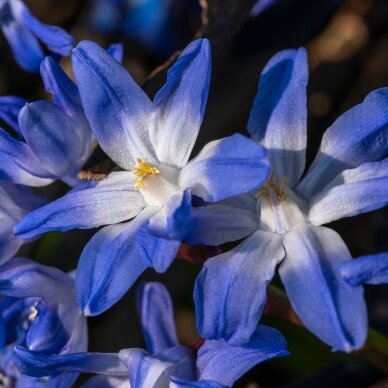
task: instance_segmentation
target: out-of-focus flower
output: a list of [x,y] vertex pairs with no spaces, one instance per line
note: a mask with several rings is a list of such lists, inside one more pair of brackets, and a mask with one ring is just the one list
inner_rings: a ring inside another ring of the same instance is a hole
[[22,239],[16,237],[13,232],[13,228],[16,222],[20,220],[24,215],[40,206],[44,205],[44,201],[40,198],[34,195],[29,189],[20,187],[7,183],[0,183],[0,255],[0,265],[4,263],[13,257],[24,242]]
[[233,344],[243,344],[254,331],[265,304],[267,284],[272,280],[277,265],[281,262],[279,273],[293,308],[307,328],[335,350],[351,351],[363,346],[367,331],[367,317],[362,287],[352,287],[344,281],[339,271],[340,264],[351,260],[351,256],[341,237],[333,230],[320,225],[345,217],[352,216],[385,206],[388,199],[388,162],[386,158],[388,143],[388,89],[379,89],[369,94],[363,102],[342,115],[324,134],[318,154],[303,179],[307,135],[306,130],[306,89],[308,73],[305,49],[282,51],[272,58],[262,73],[259,90],[249,119],[248,128],[252,138],[267,148],[274,175],[254,193],[215,205],[206,206],[196,212],[198,227],[186,238],[193,243],[217,244],[250,236],[233,250],[207,261],[197,280],[195,291],[196,307],[199,332],[206,338],[225,338]]
[[18,356],[14,357],[14,347],[19,344],[25,352],[37,352],[43,356],[63,354],[87,351],[87,329],[86,320],[83,316],[76,301],[73,277],[57,269],[44,266],[23,258],[16,258],[0,267],[0,293],[3,297],[0,302],[1,330],[0,353],[0,367],[2,375],[10,381],[10,386],[31,387],[70,387],[77,377],[78,373],[57,373],[51,378],[38,379],[21,375],[17,368],[19,363]]
[[[90,188],[73,190],[69,194],[30,214],[15,228],[18,237],[29,238],[50,230],[67,230],[75,228],[91,228],[109,224],[115,224],[101,229],[86,246],[80,259],[76,278],[78,298],[84,312],[89,315],[96,315],[107,309],[120,298],[146,268],[152,267],[159,272],[164,272],[174,259],[183,235],[194,226],[191,220],[191,194],[212,202],[249,191],[261,184],[268,177],[269,167],[263,147],[241,135],[235,135],[209,143],[195,158],[188,162],[193,147],[202,121],[207,99],[210,76],[210,48],[208,40],[197,40],[186,48],[168,73],[168,80],[152,101],[133,80],[125,69],[96,44],[86,41],[80,43],[73,53],[73,67],[86,115],[102,149],[125,171],[115,172]],[[124,222],[133,217],[134,221]]]
[[12,50],[15,59],[19,66],[25,70],[31,72],[35,72],[39,71],[40,63],[44,59],[45,55],[40,45],[39,41],[43,42],[51,52],[65,56],[69,55],[72,49],[74,41],[73,37],[66,32],[62,28],[41,23],[38,19],[33,16],[30,11],[21,0],[0,0],[0,26]]
[[80,371],[107,375],[94,377],[84,387],[135,387],[139,388],[186,387],[230,387],[235,381],[256,364],[269,359],[287,355],[286,344],[282,335],[275,329],[262,325],[258,326],[250,341],[242,347],[231,347],[223,340],[200,341],[198,346],[187,347],[179,344],[177,337],[174,323],[172,302],[168,292],[162,284],[155,282],[143,284],[139,293],[138,304],[147,350],[139,349],[124,349],[118,354],[86,353],[51,356],[42,355],[37,352],[27,352],[20,348],[16,349],[17,358],[22,366],[22,371],[33,376],[39,376],[48,371],[52,374],[68,371]]
[[276,4],[279,0],[258,0],[251,10],[251,16],[255,17],[264,11],[268,8]]

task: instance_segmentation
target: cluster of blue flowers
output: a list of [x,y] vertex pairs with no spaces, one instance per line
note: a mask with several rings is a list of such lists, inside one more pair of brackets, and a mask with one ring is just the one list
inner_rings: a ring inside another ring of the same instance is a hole
[[[29,72],[39,68],[46,91],[52,95],[51,101],[28,102],[18,96],[0,96],[0,117],[8,129],[0,129],[0,290],[0,375],[5,386],[32,387],[70,387],[81,372],[97,374],[86,382],[84,387],[229,387],[250,368],[267,359],[287,355],[285,338],[275,329],[259,324],[266,302],[266,289],[277,269],[293,308],[305,327],[334,350],[348,352],[363,347],[367,332],[367,314],[362,285],[388,283],[388,253],[353,259],[339,234],[323,224],[386,206],[388,199],[388,87],[373,91],[360,104],[347,111],[327,129],[312,165],[305,171],[308,67],[306,49],[280,51],[270,60],[262,72],[247,127],[250,137],[237,134],[208,143],[195,157],[191,157],[205,112],[211,75],[211,49],[208,39],[197,39],[186,47],[168,71],[167,81],[151,101],[122,65],[122,46],[114,45],[105,50],[92,41],[82,41],[73,49],[73,38],[61,29],[40,23],[20,0],[4,0],[0,2],[0,22],[18,63]],[[137,304],[147,350],[133,348],[114,353],[88,353],[86,316],[100,315],[117,302],[148,267],[158,272],[168,271],[182,242],[215,246],[238,240],[234,248],[205,261],[195,284],[194,297],[199,338],[192,346],[181,345],[177,339],[171,299],[165,287],[156,281],[139,285]],[[89,229],[102,226],[84,248],[76,271],[68,273],[16,256],[20,246],[51,230]],[[86,179],[80,172],[97,144],[119,168],[100,179]],[[50,202],[34,194],[32,187],[47,186],[58,179],[72,188],[62,197]],[[65,74],[56,56],[43,58],[38,38],[54,53],[71,56],[75,83]]]

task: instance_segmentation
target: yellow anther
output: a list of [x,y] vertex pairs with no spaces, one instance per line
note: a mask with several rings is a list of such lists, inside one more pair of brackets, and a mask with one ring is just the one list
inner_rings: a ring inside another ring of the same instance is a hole
[[160,173],[160,172],[157,167],[156,167],[149,163],[147,163],[145,159],[137,159],[137,162],[133,171],[134,175],[138,178],[137,179],[134,185],[135,188],[144,188],[145,186],[144,180],[147,176],[151,175],[154,176]]
[[285,194],[284,187],[286,186],[287,182],[287,178],[283,176],[280,180],[280,183],[275,183],[275,179],[273,174],[272,173],[270,177],[267,181],[263,186],[258,189],[255,196],[258,198],[262,196],[267,199],[269,199],[270,195],[270,190],[272,189],[279,201],[285,201],[287,197],[286,192]]
[[30,309],[31,312],[28,317],[28,320],[32,322],[36,317],[37,313],[38,315],[38,310],[34,307],[36,306],[31,306]]

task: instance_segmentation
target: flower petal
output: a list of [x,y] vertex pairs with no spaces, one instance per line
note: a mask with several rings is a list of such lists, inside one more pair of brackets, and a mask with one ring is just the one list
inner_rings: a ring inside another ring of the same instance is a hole
[[118,164],[123,168],[130,170],[136,162],[136,158],[146,158],[150,163],[155,163],[154,151],[150,144],[148,131],[150,110],[152,106],[151,102],[146,95],[121,65],[104,50],[95,43],[88,41],[83,41],[72,51],[73,69],[76,78],[85,112],[92,129],[104,151]]
[[121,63],[123,62],[124,48],[122,44],[120,43],[116,43],[110,45],[107,50],[107,53],[114,58],[117,62]]
[[127,374],[127,369],[120,361],[117,353],[77,353],[58,355],[49,355],[39,352],[33,352],[21,346],[17,346],[14,350],[14,361],[21,373],[36,377],[49,376],[54,376],[60,372],[83,372],[122,376]]
[[258,231],[232,250],[207,261],[197,279],[194,291],[194,297],[196,309],[197,327],[201,336],[208,339],[224,339],[233,345],[240,345],[246,343],[255,331],[266,301],[266,286],[273,278],[276,265],[284,256],[281,239],[278,235],[268,232]]
[[356,286],[366,284],[383,284],[388,283],[388,252],[384,253],[364,256],[342,263],[340,270],[342,276],[349,285]]
[[307,198],[316,194],[321,190],[343,170],[348,169],[355,168],[364,163],[378,161],[387,156],[388,146],[388,88],[383,88],[374,91],[369,94],[361,104],[357,105],[340,116],[324,133],[319,151],[308,172],[298,187],[298,191]]
[[95,376],[86,381],[81,387],[82,388],[131,388],[128,376],[123,377],[105,376],[99,375],[101,376]]
[[198,352],[197,364],[199,371],[199,376],[200,380],[210,380],[215,381],[226,386],[232,386],[238,378],[239,378],[254,366],[263,361],[276,357],[288,355],[286,348],[286,342],[283,336],[275,329],[263,325],[259,325],[254,332],[252,337],[249,342],[242,346],[230,346],[223,340],[207,340]]
[[44,57],[44,54],[36,38],[24,24],[17,20],[11,15],[7,22],[1,25],[2,30],[10,46],[16,62],[23,70],[33,73],[38,71],[40,64]]
[[141,321],[142,329],[146,344],[147,351],[151,354],[157,354],[175,346],[179,345],[175,329],[174,314],[171,298],[166,288],[161,283],[155,282],[149,282],[147,283],[142,283],[138,290],[138,295],[137,302],[138,310],[141,316]]
[[289,187],[293,187],[299,180],[304,171],[305,165],[305,154],[307,138],[307,103],[306,90],[308,79],[308,71],[307,54],[304,48],[296,50],[285,50],[278,53],[269,61],[262,73],[259,84],[259,89],[249,118],[248,129],[253,139],[261,143],[268,151],[268,155],[274,172],[278,178],[287,177]]
[[185,48],[168,72],[166,84],[161,88],[154,98],[153,105],[155,114],[154,119],[154,125],[150,132],[151,141],[154,146],[159,161],[165,164],[176,167],[182,167],[186,165],[194,145],[202,122],[207,100],[210,81],[211,60],[210,45],[208,39],[197,39]]
[[208,143],[199,154],[198,156],[193,159],[181,170],[180,179],[180,187],[190,187],[192,194],[200,197],[209,202],[215,202],[223,199],[254,190],[267,179],[270,171],[270,167],[266,157],[266,151],[259,145],[239,133],[225,138]]
[[318,225],[324,224],[341,218],[358,215],[358,214],[371,211],[387,205],[388,201],[388,158],[380,162],[369,163],[365,163],[357,168],[344,171],[335,178],[332,182],[316,195],[312,197],[309,214],[309,219],[313,224]]
[[0,118],[5,121],[8,125],[18,133],[19,133],[18,119],[18,115],[20,110],[27,102],[25,99],[17,96],[0,96]]
[[86,229],[108,224],[113,224],[127,220],[137,215],[145,205],[141,194],[133,188],[134,179],[133,174],[126,172],[116,172],[110,174],[107,178],[98,182],[93,188],[79,189],[73,190],[61,198],[46,205],[30,213],[19,222],[15,227],[14,231],[16,235],[22,238],[30,238],[51,230],[56,230],[65,231],[77,228],[82,229]]
[[73,37],[64,30],[57,26],[53,26],[41,23],[37,18],[33,16],[29,10],[21,0],[14,0],[9,2],[14,16],[17,20],[27,26],[39,39],[45,43],[50,51],[65,56],[70,54],[74,43]]
[[211,245],[216,246],[226,242],[239,240],[251,234],[258,229],[259,224],[255,213],[251,210],[225,205],[221,203],[193,208],[193,219],[196,224],[195,228],[184,236],[184,240],[193,245],[198,244]]
[[186,233],[195,227],[192,217],[191,195],[189,190],[183,190],[172,195],[168,201],[149,221],[149,230],[157,236],[166,238],[168,239],[181,240]]
[[293,308],[308,329],[335,350],[349,351],[360,348],[364,344],[367,333],[367,316],[362,287],[350,287],[342,278],[339,272],[339,268],[342,263],[352,259],[346,246],[338,234],[331,229],[302,224],[286,234],[283,241],[286,253],[286,257],[280,268],[280,275]]
[[153,267],[159,271],[167,269],[175,257],[180,243],[155,237],[148,230],[148,220],[153,213],[154,209],[146,209],[130,222],[108,226],[99,231],[90,241],[85,248],[80,259],[76,277],[76,285],[79,304],[86,315],[98,315],[110,307],[119,300],[147,267]]
[[170,376],[170,379],[169,388],[224,388],[225,386],[218,383],[214,381],[205,380],[201,381],[190,381],[179,378],[173,377],[175,376]]

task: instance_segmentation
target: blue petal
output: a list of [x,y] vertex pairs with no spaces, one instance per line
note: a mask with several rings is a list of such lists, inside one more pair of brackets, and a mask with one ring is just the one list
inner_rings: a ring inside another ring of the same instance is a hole
[[78,353],[59,355],[49,355],[31,351],[21,346],[17,346],[14,350],[14,361],[21,373],[36,377],[49,376],[54,376],[61,372],[82,372],[118,375],[126,375],[127,369],[121,362],[116,353]]
[[77,174],[84,163],[90,151],[86,152],[85,138],[77,132],[78,123],[68,116],[56,105],[46,101],[37,101],[27,105],[20,111],[19,120],[20,129],[28,145],[32,151],[45,167],[53,176],[63,180],[75,180]]
[[53,96],[52,101],[56,104],[69,116],[75,120],[78,120],[83,114],[83,110],[81,100],[79,94],[78,89],[74,83],[61,68],[57,61],[50,57],[46,57],[42,62],[40,67],[40,71],[43,82],[44,82],[45,90]]
[[65,31],[62,28],[41,23],[38,19],[34,17],[22,1],[11,1],[10,4],[14,17],[21,23],[28,27],[30,31],[36,35],[41,41],[45,43],[49,50],[55,53],[65,56],[70,54],[74,43],[73,37]]
[[193,229],[195,225],[192,218],[191,195],[189,190],[183,190],[172,195],[166,204],[150,219],[149,226],[150,231],[157,236],[170,239],[181,240],[185,233]]
[[19,110],[28,102],[23,98],[15,96],[0,96],[0,118],[6,122],[13,129],[19,134],[18,118]]
[[228,204],[217,203],[219,204],[203,206],[193,209],[193,217],[194,221],[197,225],[195,229],[189,232],[184,236],[184,240],[192,245],[199,244],[211,245],[216,246],[231,241],[236,241],[248,236],[258,229],[259,224],[255,211],[226,205]]
[[297,188],[307,199],[320,191],[343,170],[357,167],[364,163],[378,161],[387,156],[388,146],[388,88],[384,88],[373,91],[365,98],[364,102],[352,108],[341,116],[328,128],[323,136],[319,151],[307,174]]
[[339,235],[331,229],[302,224],[286,234],[283,241],[286,253],[286,257],[280,269],[280,275],[293,308],[307,328],[324,342],[331,346],[335,350],[350,351],[362,347],[365,341],[367,333],[367,314],[362,287],[350,287],[342,278],[339,272],[339,268],[342,263],[351,260],[350,253]]
[[205,380],[203,381],[190,381],[179,378],[177,378],[171,375],[170,379],[171,381],[168,388],[221,388],[226,387],[214,381]]
[[268,151],[268,155],[275,174],[278,178],[287,177],[289,187],[293,187],[299,180],[305,168],[305,154],[307,138],[307,107],[306,88],[308,80],[307,52],[303,47],[298,50],[287,50],[277,53],[269,62],[264,69],[260,79],[258,92],[249,118],[248,129],[253,139],[261,143]]
[[198,352],[197,364],[199,371],[200,380],[212,380],[217,382],[226,386],[232,386],[238,378],[239,378],[255,365],[266,360],[276,357],[288,355],[285,339],[277,330],[263,325],[259,325],[248,343],[240,347],[229,346],[224,340],[207,340]]
[[137,158],[146,158],[151,164],[155,162],[154,153],[148,137],[149,118],[152,105],[150,100],[122,66],[105,51],[95,43],[88,41],[83,41],[74,49],[72,57],[73,63],[73,69],[77,82],[86,115],[102,149],[118,164],[125,169],[131,169],[135,163]]
[[262,231],[258,231],[232,250],[207,261],[197,279],[194,291],[197,325],[198,330],[201,336],[208,339],[224,339],[234,345],[240,345],[247,342],[255,330],[259,320],[266,301],[266,287],[274,275],[276,265],[284,256],[281,238],[275,234]]
[[192,187],[192,194],[200,197],[209,202],[215,202],[223,199],[254,190],[267,179],[270,171],[270,167],[266,157],[266,153],[262,146],[239,134],[236,134],[225,138],[208,143],[199,154],[198,156],[193,159],[181,170],[180,179],[180,187]]
[[107,52],[108,54],[114,58],[117,62],[122,63],[123,61],[123,56],[124,52],[123,51],[124,49],[122,44],[118,43],[114,44],[112,44],[108,47]]
[[311,198],[310,204],[309,219],[313,224],[318,225],[324,224],[342,218],[356,215],[374,210],[384,206],[388,203],[388,159],[384,159],[382,162],[365,163],[357,168],[344,171],[335,178],[332,182],[316,195]]
[[23,70],[34,73],[38,71],[40,64],[44,57],[43,52],[36,38],[25,25],[11,16],[6,22],[2,24],[2,30],[12,50],[15,60]]
[[42,207],[30,213],[17,224],[14,229],[15,234],[22,238],[29,238],[51,230],[56,230],[65,231],[76,228],[83,229],[97,227],[102,225],[118,223],[131,218],[137,215],[145,205],[141,194],[133,189],[134,180],[133,175],[127,172],[117,172],[111,174],[105,179],[97,183],[94,188],[79,189],[71,191],[65,196]]
[[151,216],[146,209],[130,222],[108,226],[100,230],[87,244],[80,258],[76,276],[76,285],[78,301],[85,315],[97,315],[108,309],[121,298],[146,268],[152,265],[151,257],[153,248],[152,239],[146,231],[145,224]]
[[197,39],[185,48],[173,66],[169,69],[166,83],[155,96],[153,104],[155,115],[155,125],[150,130],[150,137],[159,161],[165,164],[177,167],[182,167],[186,165],[194,145],[202,122],[207,100],[210,80],[211,61],[210,46],[208,39]]
[[142,283],[138,290],[138,297],[137,302],[138,310],[141,316],[141,321],[143,333],[145,340],[147,349],[149,353],[154,354],[159,353],[169,348],[179,345],[175,329],[174,314],[171,298],[166,288],[161,283],[155,282],[150,282],[146,283]]
[[383,284],[388,283],[388,252],[386,252],[381,254],[369,255],[357,258],[353,260],[342,263],[340,270],[342,276],[349,285],[358,286],[366,283],[369,284]]

